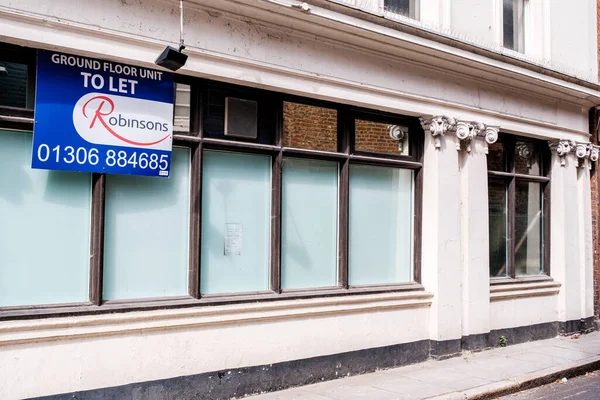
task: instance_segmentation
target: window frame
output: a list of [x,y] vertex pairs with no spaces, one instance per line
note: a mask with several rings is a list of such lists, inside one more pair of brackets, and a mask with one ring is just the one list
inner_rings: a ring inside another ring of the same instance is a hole
[[[106,174],[92,173],[89,302],[72,304],[0,307],[0,320],[36,318],[200,306],[204,305],[231,304],[253,301],[270,301],[374,293],[423,290],[421,283],[422,179],[424,132],[417,118],[404,116],[330,102],[179,75],[175,75],[175,83],[190,85],[190,132],[173,132],[173,146],[190,148],[189,251],[188,294],[184,296],[138,299],[106,300],[102,299],[103,281]],[[272,156],[271,185],[271,221],[269,287],[268,292],[259,292],[200,295],[202,200],[202,158],[204,149],[268,155]],[[354,286],[348,286],[349,167],[351,163],[404,168],[414,170],[413,193],[413,262],[413,282]],[[339,166],[338,197],[338,248],[337,283],[336,287],[281,290],[281,224],[282,166],[283,156],[337,162]],[[272,123],[273,144],[256,143],[250,140],[210,138],[204,136],[204,101],[210,89],[249,93],[254,98],[270,106],[276,105],[276,119]],[[283,147],[283,101],[335,109],[337,113],[337,152]],[[409,127],[410,156],[406,156],[354,151],[354,118],[401,124]],[[0,107],[0,127],[25,131],[31,134],[33,130],[33,110],[18,110],[18,120],[5,118],[12,115]]]
[[[488,170],[488,188],[490,179],[502,181],[506,184],[506,200],[507,236],[506,240],[507,252],[507,275],[502,277],[490,277],[490,284],[508,284],[512,283],[553,280],[550,276],[550,220],[550,214],[551,210],[550,201],[551,179],[550,181],[551,156],[549,147],[546,141],[502,133],[498,137],[504,143],[505,171]],[[542,193],[542,248],[541,252],[542,258],[542,270],[540,274],[534,275],[516,275],[515,268],[515,225],[516,203],[516,181],[530,183],[540,183]],[[515,160],[517,140],[534,144],[539,151],[541,159],[540,168],[540,175],[533,175],[517,173]]]
[[[505,34],[504,3],[506,0],[498,0],[500,9],[500,35],[501,39],[500,44],[502,48],[520,54],[525,54],[526,46],[526,26],[528,7],[528,0],[517,0],[517,8],[521,9],[521,24],[515,24],[515,19],[514,15],[515,13],[514,8],[515,4],[513,3],[513,28],[512,32],[513,40],[513,48],[507,47],[506,48],[504,40]],[[508,0],[514,2],[516,0]]]
[[409,11],[408,15],[404,15],[390,10],[386,7],[386,0],[379,0],[379,7],[383,12],[385,14],[396,16],[403,18],[408,18],[416,21],[420,21],[420,2],[423,0],[409,0]]

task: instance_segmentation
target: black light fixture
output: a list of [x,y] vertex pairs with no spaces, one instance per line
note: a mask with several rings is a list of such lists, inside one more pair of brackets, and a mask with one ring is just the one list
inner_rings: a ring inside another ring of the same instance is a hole
[[7,70],[4,66],[0,66],[0,77],[5,77],[9,75]]
[[162,53],[158,57],[155,61],[155,64],[173,71],[176,71],[186,64],[188,55],[182,52],[185,47],[183,37],[183,0],[180,0],[180,40],[179,49],[176,49],[170,46],[166,46]]

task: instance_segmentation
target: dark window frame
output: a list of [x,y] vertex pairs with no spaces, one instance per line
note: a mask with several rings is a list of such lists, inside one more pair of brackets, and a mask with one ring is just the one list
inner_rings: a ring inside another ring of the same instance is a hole
[[[80,303],[0,307],[0,320],[37,318],[200,306],[205,305],[233,304],[254,301],[270,301],[374,293],[423,290],[421,284],[422,178],[424,132],[417,118],[409,117],[318,100],[183,76],[176,75],[175,82],[190,85],[190,132],[174,132],[173,145],[187,148],[191,150],[188,294],[184,296],[123,300],[102,300],[106,174],[93,173],[92,178],[89,301]],[[221,295],[200,295],[202,182],[202,157],[204,149],[264,154],[272,156],[270,290],[266,292],[236,293]],[[349,168],[351,163],[407,168],[414,171],[413,218],[413,282],[392,284],[348,286],[348,254]],[[281,199],[282,159],[289,156],[339,162],[338,235],[338,278],[336,287],[286,290],[281,290]],[[249,140],[209,138],[204,137],[204,113],[203,98],[214,88],[219,90],[249,93],[260,102],[276,106],[275,119],[272,123],[273,144],[266,144]],[[283,101],[295,102],[338,110],[338,148],[336,152],[283,147]],[[410,156],[355,152],[353,142],[355,117],[409,126]],[[19,120],[12,122],[2,118],[16,112],[0,108],[0,128],[15,129],[33,132],[33,110],[18,110]]]
[[[520,282],[528,282],[552,280],[550,276],[550,215],[551,209],[550,198],[551,182],[550,178],[551,160],[551,154],[547,141],[501,133],[499,138],[504,143],[505,171],[488,170],[488,179],[501,180],[506,184],[507,220],[507,264],[508,270],[505,277],[490,277],[490,284],[508,284]],[[516,181],[531,183],[540,183],[542,191],[542,272],[538,275],[516,275],[515,268],[515,241]],[[540,175],[533,175],[517,173],[515,158],[517,140],[533,144],[539,152],[541,158]]]

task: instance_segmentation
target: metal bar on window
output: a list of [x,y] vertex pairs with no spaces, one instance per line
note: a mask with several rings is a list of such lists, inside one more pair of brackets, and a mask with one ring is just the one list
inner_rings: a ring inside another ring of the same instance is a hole
[[192,147],[190,181],[190,216],[189,224],[190,228],[189,239],[189,254],[188,293],[192,298],[200,298],[200,267],[201,262],[200,254],[201,232],[202,188],[202,143]]
[[507,220],[508,262],[508,276],[515,279],[515,224],[516,202],[516,182],[514,177],[515,173],[515,137],[511,137],[506,141],[507,161],[508,169],[513,177],[508,183],[507,188]]
[[[282,186],[282,177],[283,153],[281,150],[274,156],[272,161],[271,196],[271,226],[270,257],[270,290],[276,293],[281,293],[281,234]],[[274,142],[276,147],[281,149],[283,144],[283,101],[279,101],[277,111]]]
[[105,199],[106,175],[94,173],[92,176],[92,193],[91,216],[91,232],[90,255],[90,265],[89,296],[90,300],[94,305],[99,306],[102,304],[103,264],[104,258],[104,235],[105,213]]
[[372,157],[356,155],[350,155],[349,159],[354,162],[361,163],[376,165],[389,166],[394,166],[399,168],[414,169],[419,169],[422,167],[422,163],[413,161],[408,161],[393,159]]

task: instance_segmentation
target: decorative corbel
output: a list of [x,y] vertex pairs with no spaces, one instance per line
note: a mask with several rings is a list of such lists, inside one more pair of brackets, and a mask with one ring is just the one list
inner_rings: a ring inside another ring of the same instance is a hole
[[466,142],[466,151],[471,153],[471,141],[475,139],[480,133],[484,131],[485,125],[481,123],[475,122],[464,121],[458,120],[455,127],[455,132],[457,137],[459,141],[456,146],[457,150],[460,150],[461,142]]
[[498,140],[500,127],[498,126],[488,126],[486,125],[484,130],[483,131],[484,138],[485,142],[484,152],[486,155],[489,154],[489,145],[493,144]]
[[448,131],[452,131],[456,124],[456,120],[454,118],[445,116],[436,116],[431,118],[427,119],[420,118],[421,124],[424,130],[430,132],[434,139],[434,145],[435,149],[441,149],[441,137],[447,133]]
[[581,143],[577,142],[575,145],[576,165],[577,169],[578,168],[584,165],[585,165],[585,160],[590,157],[591,152],[590,143]]
[[408,131],[409,131],[408,127],[404,126],[396,125],[388,125],[389,134],[392,139],[398,143],[398,149],[399,153],[402,153],[404,149],[404,140],[408,135]]
[[[600,157],[600,146],[592,145],[591,146],[590,156],[589,157],[592,162],[596,162]],[[591,164],[590,167],[591,169]]]
[[566,163],[565,158],[570,152],[574,151],[576,144],[577,143],[571,140],[566,140],[565,139],[554,141],[549,143],[550,148],[556,152],[560,159],[560,165],[565,167]]

